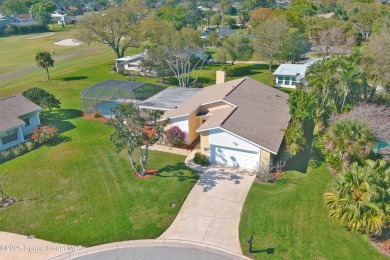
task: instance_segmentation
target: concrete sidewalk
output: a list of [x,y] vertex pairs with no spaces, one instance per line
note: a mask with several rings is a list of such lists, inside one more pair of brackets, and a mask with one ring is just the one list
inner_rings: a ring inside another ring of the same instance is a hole
[[155,144],[155,145],[149,147],[150,150],[159,151],[163,152],[172,153],[180,155],[189,156],[191,153],[191,151],[188,151],[184,149],[179,148],[171,147],[168,146]]
[[158,239],[171,239],[192,241],[208,245],[216,246],[242,255],[239,239],[239,225],[242,208],[248,192],[255,178],[255,174],[244,169],[216,165],[208,167],[202,167],[194,165],[189,158],[185,163],[200,172],[200,177],[198,181],[190,192],[178,215],[172,224]]
[[35,260],[39,260],[48,259],[67,252],[81,250],[81,247],[75,246],[75,247],[43,240],[34,238],[30,239],[27,236],[4,232],[0,232],[0,259],[15,260],[24,259]]

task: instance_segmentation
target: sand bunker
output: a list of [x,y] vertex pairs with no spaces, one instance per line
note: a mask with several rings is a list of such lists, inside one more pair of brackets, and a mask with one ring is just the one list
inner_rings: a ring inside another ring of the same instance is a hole
[[65,46],[78,46],[83,44],[83,42],[81,41],[79,41],[75,39],[66,39],[64,40],[59,41],[53,43],[56,45]]

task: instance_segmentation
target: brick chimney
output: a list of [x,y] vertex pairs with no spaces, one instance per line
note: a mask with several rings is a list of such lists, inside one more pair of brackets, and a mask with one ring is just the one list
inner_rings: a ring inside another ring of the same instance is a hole
[[226,71],[225,71],[221,69],[217,71],[216,72],[216,84],[218,84],[225,83],[226,77]]

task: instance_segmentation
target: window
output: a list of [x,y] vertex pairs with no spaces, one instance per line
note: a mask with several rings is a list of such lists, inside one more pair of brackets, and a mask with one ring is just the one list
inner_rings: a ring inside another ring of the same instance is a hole
[[283,84],[283,76],[278,76],[277,79],[277,84]]
[[285,77],[285,80],[284,85],[290,85],[290,77]]
[[28,126],[30,125],[30,118],[24,118],[26,119],[21,119],[25,122],[26,126]]
[[292,77],[292,81],[291,84],[292,86],[296,86],[297,80],[296,82],[296,77]]
[[14,141],[18,140],[18,136],[17,131],[18,130],[14,129],[12,130],[11,130],[1,133],[0,138],[1,136],[1,141],[3,145],[10,143]]

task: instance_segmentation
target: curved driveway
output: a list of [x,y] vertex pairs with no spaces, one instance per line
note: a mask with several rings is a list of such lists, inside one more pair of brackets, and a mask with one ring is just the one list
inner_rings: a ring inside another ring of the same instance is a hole
[[242,253],[239,241],[239,227],[240,217],[244,201],[255,177],[255,175],[247,170],[214,165],[206,168],[193,165],[192,161],[187,161],[187,165],[201,172],[200,177],[198,181],[190,192],[181,209],[178,215],[172,224],[159,238],[167,240],[172,239],[191,241],[214,246],[240,254]]

